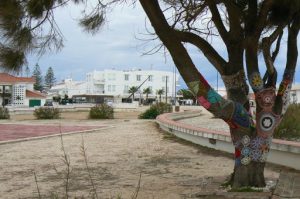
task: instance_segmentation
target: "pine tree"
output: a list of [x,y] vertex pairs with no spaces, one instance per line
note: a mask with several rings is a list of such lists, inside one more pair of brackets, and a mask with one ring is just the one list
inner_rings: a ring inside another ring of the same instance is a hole
[[50,89],[54,84],[56,80],[55,75],[54,77],[54,72],[52,67],[49,67],[46,74],[44,79],[45,81],[45,86]]
[[30,73],[30,69],[28,65],[27,65],[25,69],[26,78],[27,77],[29,77]]
[[43,80],[41,70],[38,64],[36,64],[34,69],[33,72],[32,76],[35,77],[36,83],[35,81],[34,88],[35,90],[42,91],[43,89]]

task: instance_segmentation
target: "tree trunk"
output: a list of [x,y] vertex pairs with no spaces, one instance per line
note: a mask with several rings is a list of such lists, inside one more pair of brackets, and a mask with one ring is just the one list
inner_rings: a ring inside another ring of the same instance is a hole
[[265,162],[267,158],[269,151],[272,137],[268,137],[264,138],[259,135],[255,136],[252,139],[249,135],[245,135],[240,139],[234,141],[235,149],[235,163],[234,170],[232,178],[230,182],[233,188],[244,187],[248,186],[255,187],[264,187],[265,185],[264,172]]
[[[231,131],[234,147],[235,145],[235,165],[231,185],[235,188],[245,186],[265,187],[264,172],[264,168],[270,148],[274,131],[277,126],[280,122],[280,116],[274,113],[274,106],[276,97],[274,87],[262,89],[255,93],[256,101],[256,121],[255,123],[250,115],[247,120],[247,116],[242,116],[239,112],[238,114],[234,113],[232,122]],[[245,121],[250,120],[250,125],[246,130],[244,128],[248,122]]]
[[235,166],[232,182],[232,184],[231,182],[233,188],[246,187],[250,187],[248,186],[255,187],[263,187],[265,186],[264,171],[265,163],[251,161],[248,165]]

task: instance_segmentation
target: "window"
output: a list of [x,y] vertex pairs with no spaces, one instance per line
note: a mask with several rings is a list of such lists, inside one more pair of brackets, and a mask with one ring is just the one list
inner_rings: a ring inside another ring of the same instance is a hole
[[129,74],[125,74],[124,76],[124,80],[127,81],[129,80]]
[[141,75],[137,75],[136,78],[137,81],[141,81]]
[[130,86],[126,85],[124,87],[124,93],[128,93],[129,87]]
[[112,85],[112,91],[115,92],[116,90],[116,86],[114,85]]
[[108,85],[108,91],[111,92],[111,85]]
[[153,80],[153,75],[149,75],[148,80],[148,81],[152,82]]

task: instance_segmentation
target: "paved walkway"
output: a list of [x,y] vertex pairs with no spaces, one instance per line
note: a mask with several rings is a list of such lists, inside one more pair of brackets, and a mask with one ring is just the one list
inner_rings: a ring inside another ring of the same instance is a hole
[[272,199],[300,199],[300,172],[282,172],[280,175],[279,180],[273,195]]
[[57,124],[53,124],[49,125],[45,124],[34,125],[28,124],[0,124],[0,143],[3,142],[16,140],[29,138],[36,137],[46,136],[59,134],[62,133],[72,133],[86,131],[90,131],[99,129],[105,127],[104,125],[90,126],[81,125],[79,126],[62,125],[60,126]]

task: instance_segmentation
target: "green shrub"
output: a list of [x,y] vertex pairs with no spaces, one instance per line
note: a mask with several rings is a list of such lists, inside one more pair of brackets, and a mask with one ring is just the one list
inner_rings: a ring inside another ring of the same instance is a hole
[[9,119],[10,117],[9,112],[7,108],[0,107],[0,119]]
[[158,103],[151,106],[151,107],[141,114],[139,116],[140,119],[154,119],[159,115],[165,113],[167,113],[172,112],[173,108],[172,110],[172,105],[164,103],[160,102],[162,103]]
[[91,108],[89,114],[89,118],[92,119],[113,119],[114,117],[114,112],[112,107],[105,104],[99,104],[101,105],[96,105],[96,106]]
[[284,139],[291,140],[299,140],[300,138],[300,104],[291,104],[289,107],[280,124],[275,131],[274,136],[274,138]]
[[60,117],[60,113],[58,108],[48,107],[41,107],[37,109],[34,112],[34,116],[38,119],[58,119]]

